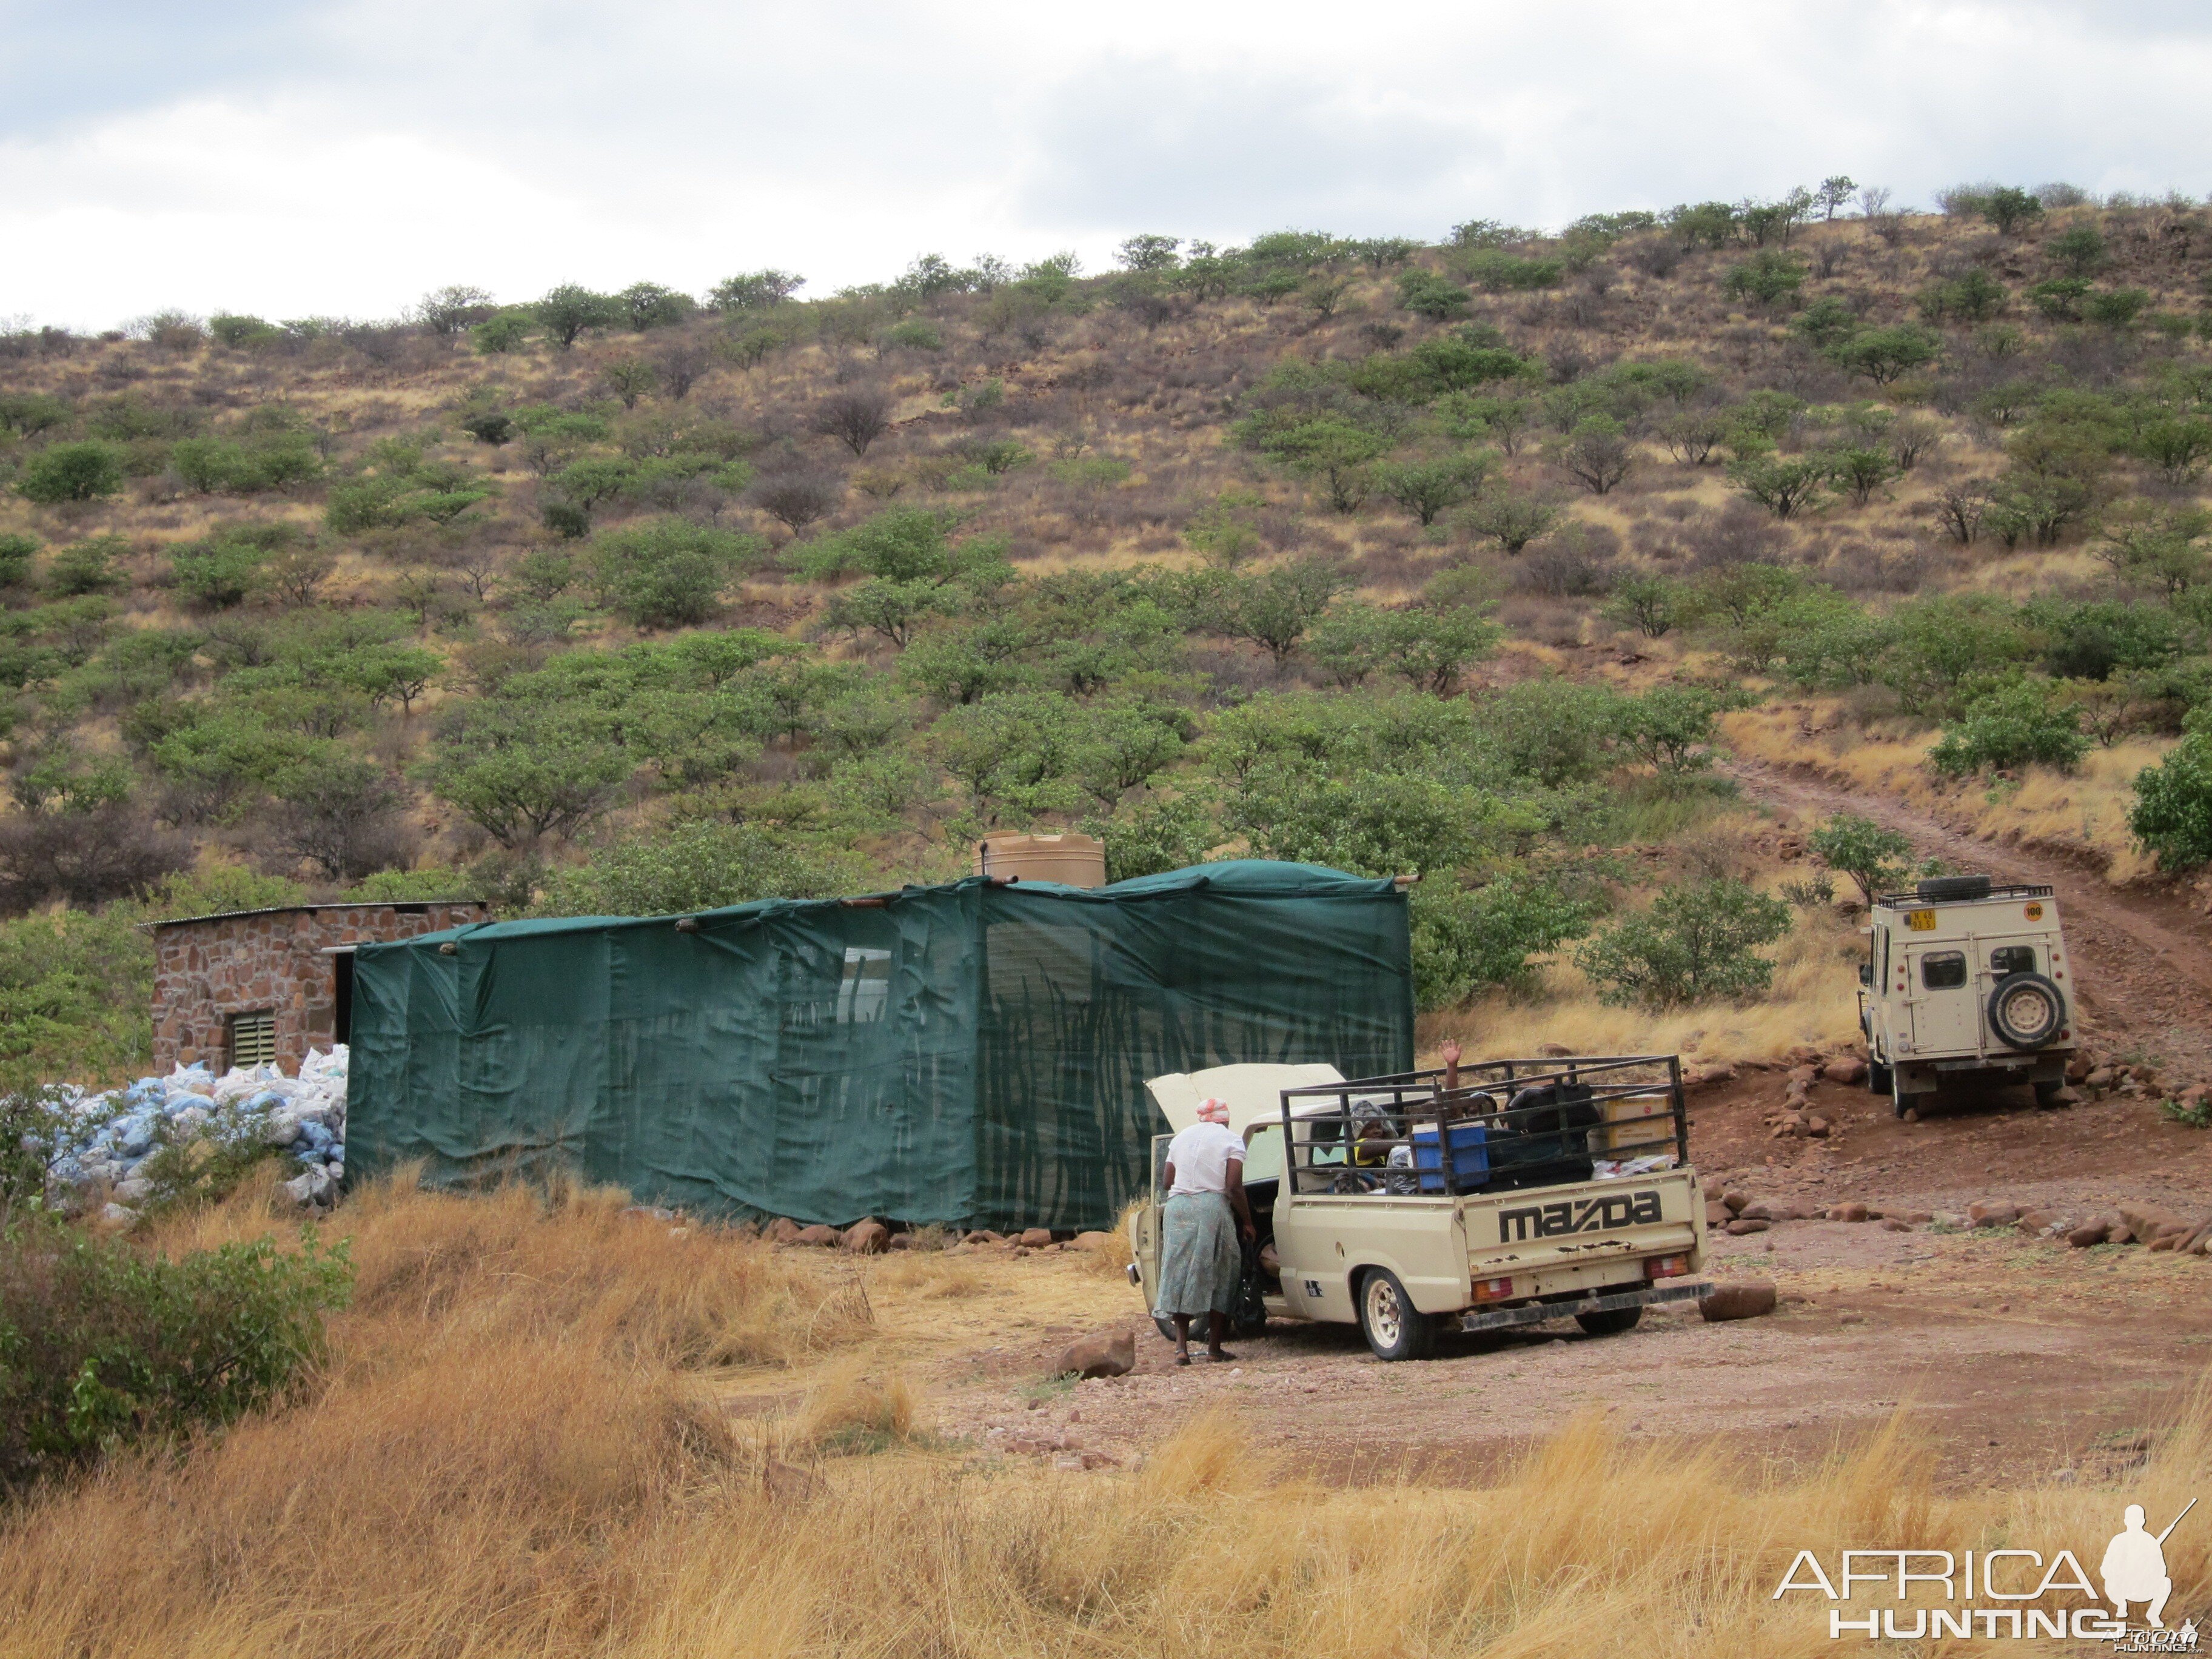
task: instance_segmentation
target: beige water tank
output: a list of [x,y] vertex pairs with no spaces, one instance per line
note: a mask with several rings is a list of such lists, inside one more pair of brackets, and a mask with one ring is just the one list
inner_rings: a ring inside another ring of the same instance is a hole
[[977,874],[1033,881],[1049,881],[1075,887],[1093,888],[1106,884],[1103,843],[1081,832],[1070,831],[1051,835],[1006,834],[986,837],[977,844]]

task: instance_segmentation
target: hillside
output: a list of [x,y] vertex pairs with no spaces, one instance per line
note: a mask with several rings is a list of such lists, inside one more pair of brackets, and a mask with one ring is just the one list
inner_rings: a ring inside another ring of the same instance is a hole
[[[987,829],[1080,823],[1103,835],[1116,877],[1235,851],[1413,875],[1423,1002],[1455,1023],[1773,1052],[1848,1028],[1853,937],[1832,901],[1852,893],[1721,761],[1801,764],[1972,836],[2064,853],[2093,880],[2139,881],[2210,854],[2208,665],[2203,469],[2212,460],[2212,215],[2195,206],[1954,191],[1942,216],[1871,210],[1824,221],[1806,201],[1594,216],[1553,237],[1474,221],[1437,246],[1287,232],[1230,251],[1139,237],[1111,275],[918,258],[898,282],[807,301],[781,272],[738,276],[698,300],[643,283],[615,296],[562,288],[526,307],[448,289],[393,324],[163,315],[97,339],[30,329],[0,337],[0,662],[9,798],[0,815],[0,899],[15,916],[0,942],[8,1062],[122,1072],[142,1044],[136,916],[325,893],[488,896],[508,911],[660,911],[958,875]],[[1669,965],[1665,896],[1725,925],[1735,967],[1705,981]]]

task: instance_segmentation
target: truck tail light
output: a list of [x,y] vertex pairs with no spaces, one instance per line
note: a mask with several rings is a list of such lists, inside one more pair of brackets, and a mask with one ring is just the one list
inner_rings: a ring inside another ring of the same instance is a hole
[[1681,1255],[1672,1255],[1648,1259],[1646,1262],[1647,1278],[1655,1279],[1686,1274],[1690,1271],[1688,1257]]
[[1473,1299],[1479,1303],[1509,1299],[1513,1295],[1513,1281],[1510,1277],[1474,1281],[1472,1291]]

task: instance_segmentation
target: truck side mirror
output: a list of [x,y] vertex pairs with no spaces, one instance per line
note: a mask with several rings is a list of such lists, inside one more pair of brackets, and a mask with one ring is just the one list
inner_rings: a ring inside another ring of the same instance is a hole
[[1858,965],[1858,979],[1863,987],[1871,987],[1872,978],[1870,963],[1863,963]]

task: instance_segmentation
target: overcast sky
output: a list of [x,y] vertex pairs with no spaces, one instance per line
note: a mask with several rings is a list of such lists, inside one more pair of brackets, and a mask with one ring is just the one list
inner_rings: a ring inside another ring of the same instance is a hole
[[732,271],[775,264],[807,276],[806,295],[894,275],[918,252],[1030,258],[1070,246],[1100,270],[1121,237],[1145,229],[1231,241],[1281,227],[1434,237],[1473,216],[1553,225],[1588,211],[1772,193],[1841,171],[1917,203],[1957,179],[2069,180],[2097,191],[2212,190],[2212,8],[2179,3],[1909,3],[1454,0],[1390,7],[1154,0],[1065,9],[1007,0],[845,0],[842,5],[715,0],[0,0],[0,316],[100,327],[161,307],[386,317],[433,285],[468,281],[519,301],[565,280],[611,288],[646,277],[696,291]]

